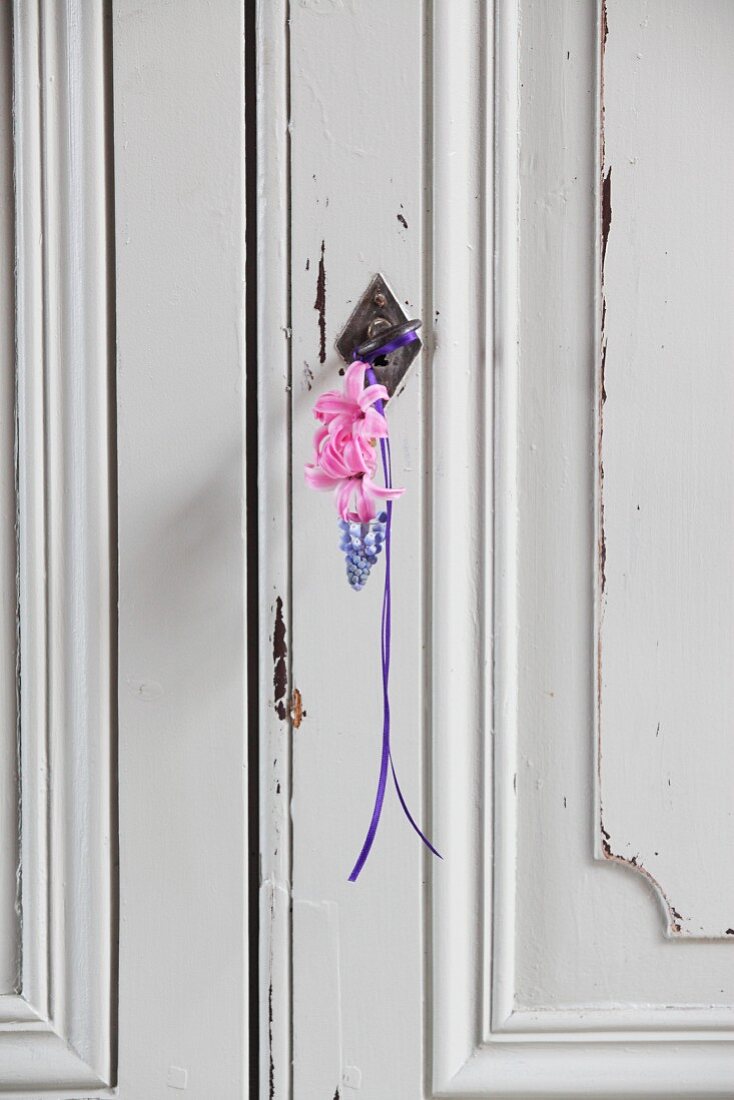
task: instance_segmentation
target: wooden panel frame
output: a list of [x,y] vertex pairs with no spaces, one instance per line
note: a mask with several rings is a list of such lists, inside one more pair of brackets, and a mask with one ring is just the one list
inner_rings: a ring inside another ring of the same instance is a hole
[[[260,652],[259,679],[260,807],[259,1064],[261,1097],[285,1099],[292,1095],[291,850],[290,794],[291,790],[290,640],[291,636],[291,480],[290,399],[291,382],[290,235],[289,52],[287,0],[258,0],[257,41],[258,222],[257,227],[258,327],[258,508],[259,564],[258,593]],[[274,662],[280,662],[279,698],[274,697]]]
[[[701,680],[726,648],[696,571],[676,549],[684,540],[674,515],[687,496],[665,450],[666,441],[674,454],[681,446],[675,408],[698,418],[709,443],[696,439],[695,459],[685,464],[697,483],[711,485],[716,423],[705,403],[707,392],[722,411],[725,407],[718,380],[704,379],[694,401],[670,386],[667,404],[652,362],[648,393],[627,388],[628,380],[646,377],[625,339],[648,340],[653,329],[663,334],[660,355],[672,355],[661,376],[686,378],[679,344],[681,331],[701,332],[721,348],[729,345],[724,314],[712,304],[710,321],[684,316],[683,300],[709,298],[708,277],[695,269],[695,257],[701,256],[706,274],[720,269],[705,211],[717,220],[722,200],[713,190],[725,184],[730,164],[715,154],[714,136],[728,128],[716,119],[716,99],[725,105],[730,97],[713,85],[721,76],[711,51],[732,37],[729,5],[707,5],[703,21],[696,5],[651,5],[643,10],[604,2],[599,81],[601,225],[599,330],[601,371],[597,417],[597,748],[597,859],[611,861],[646,880],[656,892],[668,939],[730,942],[733,879],[723,872],[729,863],[726,819],[728,815],[727,704],[723,675],[721,697]],[[730,552],[723,514],[710,513],[705,491],[698,499],[693,537],[703,574],[727,580]],[[648,235],[667,222],[672,231],[671,256],[691,251],[668,272],[653,274],[652,284],[666,287],[663,299],[670,316],[657,316],[648,288],[619,273],[619,265],[645,259],[640,268],[651,274],[655,246]],[[672,185],[662,178],[671,139],[681,143],[696,170],[693,180],[708,179],[712,192],[700,207],[701,223],[680,217],[681,211],[696,208],[681,165],[668,169]],[[647,114],[625,90],[627,56],[639,61],[641,81],[648,63],[659,67],[638,100],[649,109],[655,89],[674,120],[672,129],[663,109]],[[619,488],[635,470],[636,515],[643,518],[655,501],[653,529],[624,520]],[[677,668],[665,640],[675,638],[677,623],[698,657],[687,677]],[[683,68],[685,82],[673,76],[697,123],[693,127],[670,102],[664,72],[670,63]],[[684,753],[682,731],[690,727],[703,742],[694,756],[713,770],[697,782],[703,803],[696,805],[695,769]],[[646,573],[647,540],[663,534],[672,554],[667,562],[659,546],[654,555],[658,588]],[[655,706],[654,738],[625,740]],[[716,158],[707,168],[693,151],[687,134],[693,131]],[[634,441],[643,425],[652,450],[646,454],[620,440],[623,432]],[[629,298],[638,317],[623,316],[620,287],[635,287]],[[718,361],[722,355],[711,346],[695,348],[701,363]],[[725,588],[710,599],[728,624]],[[628,760],[634,743],[635,765],[620,783],[619,765]],[[631,26],[648,42],[643,53],[630,40]],[[645,834],[648,820],[656,835],[665,836],[664,851]],[[661,644],[653,660],[645,621]],[[694,609],[698,606],[706,626],[699,639]],[[677,282],[688,270],[692,282],[683,295]],[[650,470],[649,454],[660,454],[660,471]],[[650,196],[650,205],[644,213],[633,196]],[[645,684],[635,682],[634,667],[646,669]],[[670,210],[658,201],[657,188],[669,198]],[[697,120],[708,119],[709,133],[704,138]],[[694,24],[705,40],[697,43],[690,35]],[[706,871],[693,889],[694,868]],[[728,471],[727,461],[714,461],[716,470]],[[629,145],[630,157],[620,156],[620,144]],[[630,556],[623,534],[637,547]],[[638,173],[644,163],[651,174],[643,179]],[[629,459],[627,469],[619,465],[619,454]],[[721,532],[722,546],[715,550],[717,529]],[[640,166],[631,148],[640,148]],[[706,859],[695,858],[705,846]]]
[[0,804],[0,974],[0,994],[17,992],[20,980],[20,924],[18,911],[19,821],[17,666],[17,563],[15,441],[15,257],[14,164],[13,121],[12,6],[0,7],[0,192],[0,235],[3,245],[0,255],[0,315],[4,319],[0,341],[0,436],[2,451],[0,463],[0,652]]
[[[431,997],[432,1096],[439,1097],[625,1097],[694,1098],[726,1095],[731,1086],[733,1039],[729,1014],[694,1008],[643,1014],[635,1008],[608,1013],[514,1011],[512,986],[514,919],[516,816],[513,786],[516,764],[518,676],[516,632],[519,579],[516,572],[517,504],[519,186],[518,168],[519,0],[498,0],[486,29],[478,6],[467,0],[434,4],[434,279],[444,318],[456,337],[449,350],[436,349],[433,407],[452,410],[433,424],[434,447],[442,457],[441,477],[434,478],[434,509],[454,510],[453,538],[434,540],[433,734],[435,822],[453,858],[433,887]],[[482,119],[472,114],[494,86],[493,134],[484,151]],[[476,363],[485,347],[484,372],[450,372],[448,357]],[[485,450],[475,426],[478,408],[493,425],[493,441]],[[462,246],[467,225],[485,241],[484,260]],[[488,209],[483,223],[474,208],[474,179],[482,180]],[[494,628],[477,638],[477,605]],[[598,0],[597,13],[601,41],[604,0]],[[487,699],[473,687],[492,682]],[[601,243],[600,188],[597,248]],[[601,348],[596,348],[598,393]],[[457,119],[473,121],[458,129]]]
[[12,1096],[53,1090],[58,1097],[94,1090],[96,1095],[109,1095],[115,1079],[116,951],[116,856],[114,606],[114,391],[109,319],[107,6],[74,0],[16,0],[14,7],[14,101],[15,109],[17,378],[20,650],[22,993],[0,998],[0,1094]]
[[119,760],[120,896],[118,1096],[130,1100],[163,1095],[244,1096],[248,1094],[248,783],[247,549],[250,530],[246,500],[247,434],[245,287],[245,139],[245,5],[239,0],[175,0],[174,4],[111,0],[113,80],[119,588]]
[[[430,535],[430,753],[431,828],[448,857],[438,873],[426,857],[425,1094],[436,1098],[651,1097],[686,1100],[730,1094],[733,1037],[728,1016],[694,1008],[645,1012],[566,1012],[528,1013],[514,1010],[513,976],[516,816],[512,782],[516,771],[518,680],[518,350],[519,214],[518,113],[520,0],[435,0],[426,6],[431,18],[428,190],[433,214],[428,300],[440,308],[442,331],[452,334],[432,350],[430,443],[433,449],[432,514],[442,516],[441,528]],[[267,366],[260,387],[262,653],[261,786],[263,817],[261,912],[261,1098],[291,1097],[292,946],[290,940],[291,841],[289,715],[275,716],[272,699],[274,622],[277,595],[282,594],[286,627],[290,620],[290,467],[277,426],[288,424],[291,377],[287,337],[290,332],[289,294],[282,281],[289,245],[289,74],[287,5],[259,3],[259,207],[261,361]],[[593,633],[590,629],[588,681],[594,683]],[[601,39],[603,0],[595,5]],[[596,348],[597,393],[601,347]]]

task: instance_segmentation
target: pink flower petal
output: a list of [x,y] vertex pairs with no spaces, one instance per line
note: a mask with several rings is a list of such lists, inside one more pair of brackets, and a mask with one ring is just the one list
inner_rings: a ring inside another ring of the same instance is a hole
[[354,431],[366,438],[374,438],[387,437],[388,431],[387,420],[378,412],[374,408],[370,408],[365,411],[364,418],[355,422]]
[[314,435],[313,442],[315,458],[314,461],[318,463],[319,454],[322,447],[329,434],[327,426],[321,426]]
[[319,464],[323,471],[329,476],[335,479],[339,479],[351,476],[353,470],[345,460],[342,454],[335,448],[328,443],[322,450],[319,456]]
[[356,399],[361,410],[364,410],[375,404],[378,400],[388,401],[388,392],[384,385],[378,384],[374,384],[363,389]]
[[[347,369],[343,393],[335,390],[325,393],[316,402],[313,415],[322,423],[313,438],[315,461],[305,466],[305,479],[310,488],[335,491],[335,502],[341,518],[368,522],[376,516],[379,501],[397,499],[405,490],[380,486],[373,481],[377,468],[376,440],[388,437],[387,419],[373,406],[379,401],[387,401],[388,395],[384,386],[375,384],[364,386],[367,363],[355,362]],[[356,512],[349,510],[354,500]]]
[[354,487],[354,483],[351,479],[343,481],[338,490],[336,496],[336,503],[339,514],[342,519],[347,519],[349,516],[349,506]]
[[321,437],[317,452],[317,461],[328,474],[333,477],[351,476],[357,474],[375,472],[377,461],[376,452],[370,440],[363,438],[361,432],[355,430],[353,425],[348,431],[334,422],[329,426],[327,434]]
[[309,464],[305,466],[304,472],[306,481],[310,488],[318,490],[329,490],[334,488],[337,483],[334,478],[330,476],[317,466]]
[[363,522],[368,522],[375,517],[376,511],[373,500],[368,492],[365,483],[368,478],[363,478],[356,489],[356,505],[358,518]]
[[335,436],[342,432],[351,433],[353,427],[357,420],[358,411],[355,406],[350,406],[351,411],[347,413],[342,413],[334,415],[328,422],[327,427],[330,435]]
[[351,439],[344,448],[343,453],[345,465],[355,472],[360,473],[374,474],[376,469],[376,457],[374,448],[358,439]]
[[364,390],[364,378],[367,365],[361,362],[353,362],[346,371],[344,387],[344,393],[347,398],[356,405],[358,405],[360,397]]
[[340,415],[346,415],[353,419],[358,413],[356,402],[351,400],[338,391],[328,391],[319,397],[314,406],[314,416],[318,419],[328,423],[333,417]]
[[405,491],[405,488],[389,488],[377,485],[367,474],[363,479],[363,488],[365,492],[378,499],[392,500],[402,496]]

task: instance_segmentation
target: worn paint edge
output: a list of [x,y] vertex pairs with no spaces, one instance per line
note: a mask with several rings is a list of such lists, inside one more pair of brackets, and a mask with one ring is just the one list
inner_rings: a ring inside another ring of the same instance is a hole
[[605,133],[605,63],[609,32],[607,0],[600,0],[599,17],[598,80],[598,203],[597,247],[599,259],[597,272],[597,393],[596,404],[597,492],[596,519],[597,528],[596,599],[596,719],[597,847],[597,858],[627,867],[642,876],[655,892],[665,913],[667,935],[676,938],[687,934],[683,926],[684,919],[671,901],[661,884],[639,860],[638,856],[627,857],[613,850],[611,836],[604,823],[602,788],[602,705],[603,683],[602,631],[607,597],[607,546],[605,522],[604,476],[604,414],[607,397],[606,382],[608,323],[605,287],[605,267],[612,222],[612,165],[607,163]]
[[275,599],[272,639],[273,673],[273,706],[279,719],[284,721],[287,716],[285,701],[289,684],[287,629],[283,611],[283,598],[279,595]]
[[290,814],[292,759],[292,727],[289,694],[292,657],[291,636],[291,405],[292,375],[290,283],[292,266],[290,222],[291,188],[290,132],[290,0],[256,0],[255,31],[257,122],[257,221],[256,236],[258,296],[257,308],[258,348],[258,468],[260,707],[258,722],[260,743],[259,934],[259,1100],[290,1100],[293,1094],[292,1043],[292,828]]

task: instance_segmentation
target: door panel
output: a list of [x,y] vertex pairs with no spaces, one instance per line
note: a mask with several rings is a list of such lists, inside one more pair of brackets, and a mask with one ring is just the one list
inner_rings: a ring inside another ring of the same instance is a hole
[[[286,387],[273,377],[264,394],[263,421],[292,418],[291,518],[277,514],[269,487],[265,507],[277,533],[292,532],[287,701],[298,691],[299,709],[277,719],[291,736],[286,771],[264,775],[264,798],[292,844],[292,929],[270,939],[266,1083],[275,1097],[350,1094],[380,1097],[708,1097],[731,1092],[734,958],[725,912],[732,882],[727,853],[728,593],[727,357],[731,288],[725,197],[733,166],[720,135],[730,129],[729,66],[733,31],[727,3],[689,4],[524,0],[491,6],[466,0],[417,5],[303,2],[291,9],[289,70],[261,72],[266,90],[289,78],[292,126],[281,137],[291,168],[278,177],[289,193],[291,298]],[[379,753],[379,583],[355,596],[344,583],[331,503],[303,486],[315,396],[340,381],[335,338],[376,270],[424,321],[424,347],[404,390],[389,406],[396,481],[408,489],[395,508],[393,725],[397,771],[445,861],[426,855],[390,797],[368,865],[356,885],[346,881],[369,819]],[[293,1080],[283,1058],[292,1018]],[[701,162],[713,181],[698,204]],[[279,979],[290,942],[293,981]],[[265,208],[262,232],[278,235]]]
[[[734,182],[734,159],[722,150],[722,137],[734,128],[734,76],[730,62],[734,35],[734,10],[730,4],[679,4],[609,5],[604,70],[604,175],[608,218],[603,278],[604,401],[601,416],[603,588],[600,613],[600,791],[605,852],[651,876],[665,906],[670,935],[718,938],[734,935],[734,878],[729,871],[734,832],[728,778],[734,769],[734,635],[734,575],[730,545],[734,520],[732,425],[734,394],[730,365],[734,334],[734,237],[728,205]],[[717,967],[732,984],[728,950]],[[716,992],[701,990],[702,1000],[718,999]]]
[[159,1100],[181,1090],[192,1098],[245,1097],[248,1087],[247,990],[247,822],[244,311],[244,6],[237,0],[210,6],[191,0],[168,4],[70,0],[17,0],[0,14],[0,171],[7,186],[0,197],[0,306],[2,310],[0,428],[0,1096],[13,1100],[80,1100],[84,1097]]
[[[293,898],[294,1096],[332,1096],[341,1085],[342,1056],[377,1095],[408,1094],[421,1070],[419,994],[421,982],[420,893],[421,855],[402,828],[390,798],[375,853],[363,874],[369,893],[392,898],[381,910],[365,905],[365,891],[346,882],[369,820],[374,792],[382,697],[368,687],[378,675],[381,585],[370,584],[358,595],[347,588],[338,547],[337,519],[331,498],[304,488],[301,461],[309,460],[314,424],[311,408],[318,392],[341,382],[334,339],[374,273],[382,269],[410,316],[423,316],[423,151],[420,82],[423,66],[421,5],[381,2],[328,11],[319,5],[296,6],[292,11],[290,65],[296,89],[303,73],[303,93],[292,98],[291,168],[296,202],[292,209],[291,266],[292,293],[293,529],[292,690],[300,690],[306,715],[293,736],[293,819]],[[422,679],[419,644],[422,635],[420,534],[423,524],[423,372],[413,370],[392,413],[397,484],[407,486],[399,517],[401,552],[395,561],[395,615],[410,617],[409,630],[395,630],[393,712],[396,766],[405,774],[410,802],[420,798]],[[359,1029],[366,1001],[374,1006],[372,1041],[356,1049],[350,1037]],[[326,790],[330,791],[320,814],[311,813],[313,792]],[[313,624],[318,622],[321,642],[314,646]],[[390,1002],[391,1012],[380,1013],[376,1006]],[[326,345],[321,342],[322,315],[326,326]],[[348,59],[344,65],[330,63],[332,56]],[[310,1009],[315,1000],[324,1006],[317,1014]]]
[[15,374],[17,482],[17,686],[19,707],[21,972],[18,993],[1,998],[0,1093],[101,1089],[114,1083],[116,1074],[112,1017],[117,977],[115,757],[114,672],[114,557],[111,541],[111,487],[114,458],[108,442],[114,414],[109,332],[107,205],[105,169],[104,12],[100,5],[77,22],[72,4],[14,4],[13,29],[15,229]]
[[248,1091],[247,939],[247,716],[244,294],[245,290],[244,5],[238,0],[177,0],[172,4],[114,0],[112,29],[119,487],[120,939],[119,1092],[125,1099],[241,1097]]

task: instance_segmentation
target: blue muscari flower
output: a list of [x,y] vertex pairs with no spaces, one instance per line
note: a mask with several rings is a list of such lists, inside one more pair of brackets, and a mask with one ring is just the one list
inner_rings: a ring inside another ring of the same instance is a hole
[[386,537],[386,528],[387,514],[384,512],[369,522],[339,520],[340,541],[339,548],[346,556],[346,569],[348,582],[355,591],[362,590],[370,574],[372,566],[376,563]]

